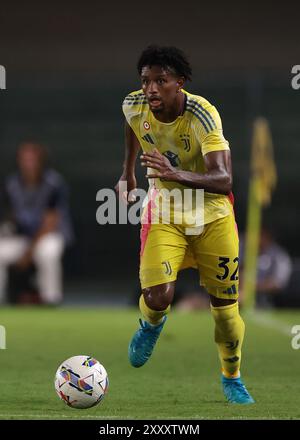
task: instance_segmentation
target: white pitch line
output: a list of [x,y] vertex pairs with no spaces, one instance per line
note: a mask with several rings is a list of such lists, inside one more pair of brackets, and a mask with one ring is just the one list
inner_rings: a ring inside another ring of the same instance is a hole
[[[79,417],[81,416],[71,418],[67,416],[53,417],[41,415],[33,414],[0,414],[0,420],[9,420],[13,418],[22,419],[26,418],[27,419],[32,420],[35,418],[40,418],[44,420],[59,420],[63,419],[68,420],[89,419],[102,421],[107,421],[116,419],[122,421],[140,421],[134,417],[114,417],[87,416]],[[225,417],[206,417],[198,415],[187,417],[180,417],[182,416],[174,417],[167,417],[164,419],[157,418],[147,419],[141,419],[143,420],[160,422],[162,420],[200,420],[223,420]],[[257,419],[260,420],[264,420],[277,419],[273,416],[267,417],[260,417],[234,416],[230,416],[225,419],[236,420],[253,420]]]
[[278,331],[280,333],[290,337],[292,336],[292,332],[291,332],[293,325],[290,326],[282,322],[268,314],[264,312],[250,311],[247,312],[243,315],[254,323],[262,325],[264,327]]
[[[12,418],[25,418],[31,420],[35,418],[40,418],[44,420],[59,420],[63,419],[67,420],[88,419],[109,421],[114,419],[122,421],[128,420],[129,421],[140,421],[134,417],[122,417],[112,416],[108,417],[92,416],[87,416],[72,418],[63,415],[58,418],[48,416],[33,414],[1,414],[0,412],[0,420],[8,420]],[[206,417],[198,415],[188,417],[166,417],[165,420],[199,420],[224,420],[225,417]],[[245,416],[230,416],[225,418],[229,420],[269,420],[278,419],[274,416],[266,417],[258,417],[253,416],[249,417]],[[158,422],[164,419],[155,418],[150,419],[141,419],[143,420],[156,421]],[[6,417],[5,419],[1,417]],[[294,417],[291,418],[294,419]]]
[[55,416],[47,416],[39,414],[6,414],[0,413],[0,418],[4,417],[9,418],[15,417],[38,418],[49,419],[58,420],[62,418],[71,420],[82,419],[90,419],[101,420],[118,419],[121,417],[115,416],[94,416],[90,415],[82,416],[69,416],[65,415]]

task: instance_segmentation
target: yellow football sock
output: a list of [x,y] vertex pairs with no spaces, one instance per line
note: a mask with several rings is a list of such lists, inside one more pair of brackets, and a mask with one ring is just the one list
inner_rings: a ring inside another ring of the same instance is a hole
[[211,309],[212,315],[215,321],[215,342],[217,343],[219,355],[224,376],[230,378],[239,377],[239,372],[241,361],[241,349],[244,337],[245,325],[239,313],[238,301],[235,303],[227,306],[217,307],[213,307],[211,304]]
[[146,321],[153,325],[157,325],[161,323],[163,318],[170,310],[170,304],[167,309],[160,311],[153,310],[148,307],[144,299],[144,295],[141,295],[139,300],[139,304],[140,310]]

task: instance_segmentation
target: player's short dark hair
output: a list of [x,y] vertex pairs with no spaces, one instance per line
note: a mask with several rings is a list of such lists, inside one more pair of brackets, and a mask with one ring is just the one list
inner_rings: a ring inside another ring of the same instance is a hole
[[178,76],[183,77],[187,80],[191,80],[192,70],[190,65],[185,54],[179,49],[175,47],[171,46],[165,46],[150,45],[143,51],[137,63],[137,68],[140,75],[144,66],[152,66],[156,65],[161,67],[167,70],[173,70]]

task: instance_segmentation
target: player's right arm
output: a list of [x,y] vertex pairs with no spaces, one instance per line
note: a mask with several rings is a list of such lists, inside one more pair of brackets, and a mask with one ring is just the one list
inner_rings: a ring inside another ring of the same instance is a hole
[[133,130],[128,123],[125,119],[125,159],[123,165],[123,172],[116,186],[115,185],[115,190],[120,197],[120,187],[121,182],[127,182],[127,192],[121,194],[121,195],[125,200],[126,202],[130,202],[134,201],[134,198],[130,197],[128,199],[128,195],[132,190],[136,189],[136,185],[135,168],[138,153],[141,147],[139,142]]

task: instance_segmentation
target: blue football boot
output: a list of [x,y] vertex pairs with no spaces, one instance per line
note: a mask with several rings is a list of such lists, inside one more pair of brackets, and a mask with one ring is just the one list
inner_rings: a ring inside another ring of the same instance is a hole
[[134,335],[129,345],[128,352],[129,360],[132,366],[137,368],[143,366],[151,356],[153,350],[159,336],[166,321],[167,317],[165,315],[160,325],[155,326],[148,323],[147,321],[139,320],[140,324],[140,327]]
[[222,380],[223,390],[228,402],[232,403],[243,404],[248,404],[255,403],[254,399],[251,396],[248,392],[240,377],[236,378],[226,378],[222,373]]

